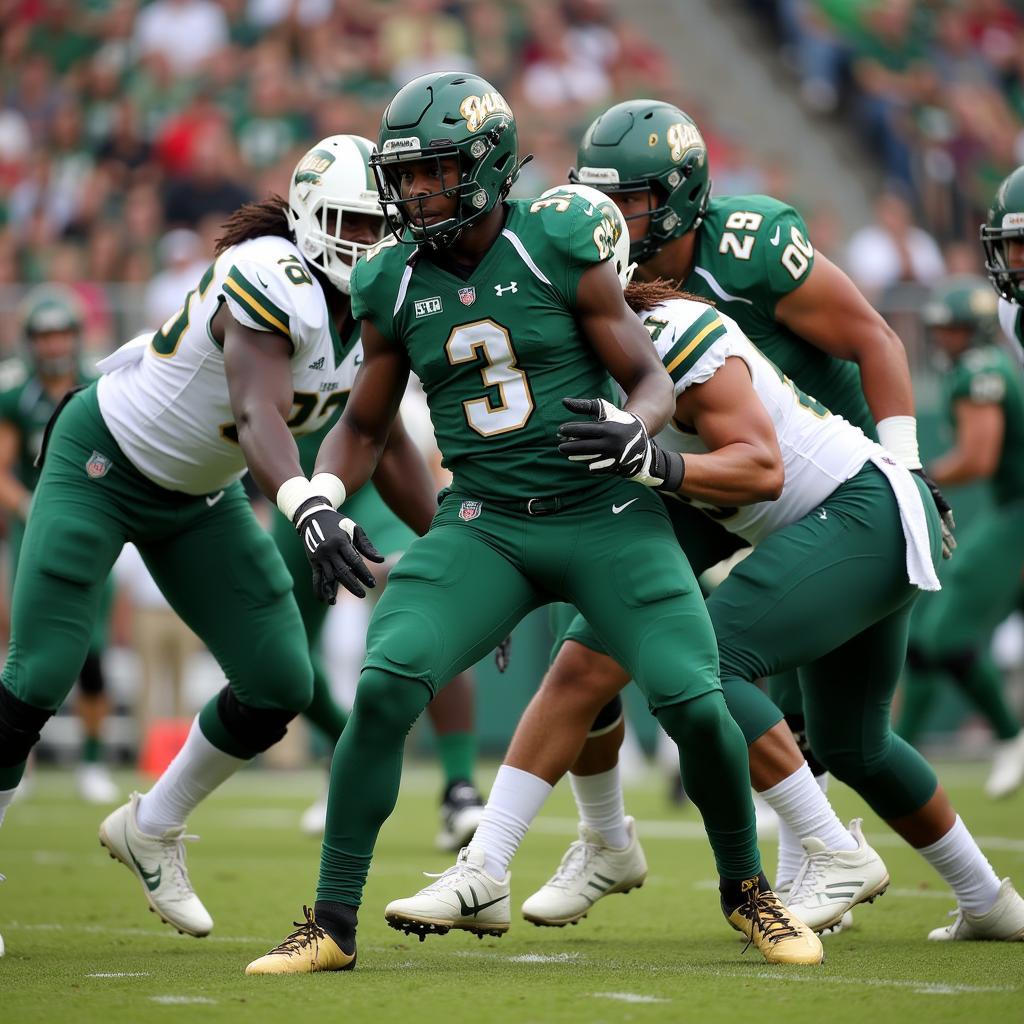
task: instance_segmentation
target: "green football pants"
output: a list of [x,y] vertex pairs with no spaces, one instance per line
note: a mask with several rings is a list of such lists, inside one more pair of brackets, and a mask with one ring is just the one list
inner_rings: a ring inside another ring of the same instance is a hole
[[625,664],[686,755],[688,739],[703,761],[691,771],[714,781],[715,800],[697,798],[722,875],[732,878],[750,877],[760,870],[749,795],[749,778],[742,736],[728,715],[719,691],[716,646],[700,591],[672,533],[662,504],[655,494],[628,482],[618,482],[551,515],[533,516],[451,493],[444,498],[428,534],[415,541],[395,569],[371,619],[367,642],[368,651],[352,715],[335,752],[318,898],[358,905],[377,834],[397,798],[405,736],[437,688],[493,648],[529,610],[553,600],[569,601],[584,611],[616,656]]
[[204,732],[215,745],[236,757],[251,757],[283,734],[286,720],[305,709],[311,699],[312,673],[289,575],[270,537],[259,525],[238,482],[216,495],[193,497],[161,488],[139,473],[120,450],[101,419],[95,385],[71,399],[54,426],[23,545],[13,597],[11,640],[2,676],[3,689],[30,709],[55,710],[64,701],[85,656],[111,567],[125,542],[135,543],[154,578],[176,612],[211,650],[227,676],[230,692],[212,700],[199,717]]
[[991,635],[996,626],[1017,607],[1024,559],[1024,502],[1017,502],[980,512],[959,534],[956,556],[943,566],[941,592],[924,595],[911,620],[910,643],[899,732],[908,742],[915,743],[926,723],[939,686],[946,680],[954,682],[988,720],[1000,740],[1013,739],[1020,731],[1020,724],[1004,697],[1002,675],[989,653]]

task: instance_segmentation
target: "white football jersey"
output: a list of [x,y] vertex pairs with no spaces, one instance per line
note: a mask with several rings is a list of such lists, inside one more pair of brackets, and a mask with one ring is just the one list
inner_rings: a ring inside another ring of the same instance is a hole
[[255,330],[273,332],[291,341],[294,401],[288,425],[294,435],[311,432],[321,427],[351,389],[363,353],[356,335],[343,345],[329,314],[323,290],[292,243],[283,238],[268,236],[243,242],[220,255],[185,299],[184,307],[153,335],[135,339],[100,363],[99,402],[104,421],[126,456],[148,478],[168,489],[198,496],[219,491],[244,473],[245,463],[233,419],[222,349],[212,336],[210,322],[224,302],[237,322]]
[[[677,396],[689,387],[706,382],[732,357],[741,358],[749,370],[755,392],[773,421],[784,464],[785,480],[781,498],[739,507],[722,508],[690,498],[684,498],[752,544],[796,521],[820,505],[837,487],[856,474],[879,448],[858,429],[805,394],[755,347],[733,320],[712,306],[687,299],[673,299],[641,315],[673,380]],[[657,436],[664,448],[683,453],[705,453],[709,451],[697,434],[673,422]]]
[[1024,311],[1021,306],[1000,296],[998,303],[998,316],[1001,327],[1009,348],[1011,349],[1018,364],[1024,364]]

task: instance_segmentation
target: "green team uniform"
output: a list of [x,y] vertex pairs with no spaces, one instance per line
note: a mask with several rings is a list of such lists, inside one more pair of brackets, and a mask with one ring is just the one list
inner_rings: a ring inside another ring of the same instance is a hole
[[[574,314],[576,287],[586,269],[612,256],[605,216],[577,195],[567,194],[544,199],[507,202],[505,228],[466,280],[443,270],[423,251],[388,240],[357,265],[352,276],[352,311],[405,351],[426,392],[437,443],[453,476],[428,533],[414,542],[394,570],[369,624],[366,659],[352,715],[337,748],[332,767],[332,795],[317,898],[358,905],[376,836],[397,795],[404,736],[437,688],[495,646],[530,609],[565,599],[579,607],[633,676],[690,764],[718,765],[713,773],[694,768],[687,777],[725,878],[755,875],[760,866],[745,810],[742,740],[721,699],[714,638],[698,587],[670,527],[662,502],[652,491],[615,477],[595,477],[557,452],[557,429],[566,419],[563,396],[613,397],[612,380],[582,336]],[[353,787],[355,778],[378,783]]]
[[988,718],[1000,740],[1015,738],[1021,726],[1003,698],[1002,676],[990,653],[990,637],[995,627],[1017,607],[1024,553],[1024,385],[1009,355],[1001,347],[987,345],[966,350],[945,379],[950,422],[955,425],[955,408],[958,402],[1000,406],[1005,430],[998,464],[990,481],[993,504],[959,531],[956,557],[943,567],[941,591],[922,600],[913,618],[900,733],[912,743],[918,738],[934,700],[935,687],[942,678],[951,678]]
[[[38,482],[39,470],[35,464],[41,446],[45,428],[56,408],[57,402],[52,399],[27,365],[20,360],[13,360],[0,367],[0,420],[10,422],[18,431],[20,443],[15,475],[29,491],[34,491]],[[104,589],[100,613],[97,617],[89,644],[89,653],[98,654],[106,646],[110,612],[115,591],[110,576]],[[25,531],[25,524],[17,515],[8,518],[8,536],[10,548],[10,585],[13,592],[20,553]],[[80,370],[76,384],[87,384],[92,378]]]

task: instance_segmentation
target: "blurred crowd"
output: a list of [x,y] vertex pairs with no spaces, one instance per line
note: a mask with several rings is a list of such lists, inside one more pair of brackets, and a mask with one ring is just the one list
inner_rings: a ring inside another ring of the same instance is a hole
[[[826,115],[840,114],[855,126],[885,172],[890,192],[910,206],[928,231],[945,246],[969,241],[976,250],[977,229],[1001,179],[1024,161],[1024,5],[1017,0],[747,0],[772,22],[786,59],[798,77],[801,98],[809,111]],[[957,248],[955,257],[958,268],[963,255]]]

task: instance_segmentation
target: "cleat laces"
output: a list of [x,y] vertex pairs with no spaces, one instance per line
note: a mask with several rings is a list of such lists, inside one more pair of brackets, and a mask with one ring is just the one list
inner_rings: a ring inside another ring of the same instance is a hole
[[566,888],[584,874],[591,861],[598,851],[598,847],[594,844],[581,840],[576,840],[571,844],[554,874],[546,885]]
[[788,899],[793,904],[799,903],[802,898],[815,891],[819,880],[826,869],[829,852],[806,855],[789,890]]
[[182,831],[179,835],[169,837],[169,841],[173,844],[173,851],[171,855],[171,863],[178,880],[178,888],[183,896],[196,896],[187,871],[185,861],[185,841],[194,842],[200,839],[199,835],[186,834]]
[[296,929],[291,933],[277,946],[272,949],[267,955],[277,954],[290,956],[299,954],[310,945],[314,945],[314,959],[318,949],[319,941],[327,936],[325,932],[316,922],[313,911],[309,906],[303,904],[303,912],[305,920],[301,922],[292,922]]
[[759,929],[764,936],[765,940],[773,944],[785,939],[798,937],[800,932],[793,924],[785,909],[774,892],[761,892],[756,879],[743,881],[742,886],[747,895],[747,903],[739,908],[741,914],[752,922],[753,928],[743,951],[744,953],[754,941],[755,929]]
[[462,862],[459,862],[440,873],[423,872],[424,877],[437,879],[420,891],[422,893],[434,893],[456,884],[465,879],[473,880],[475,874],[474,870]]

